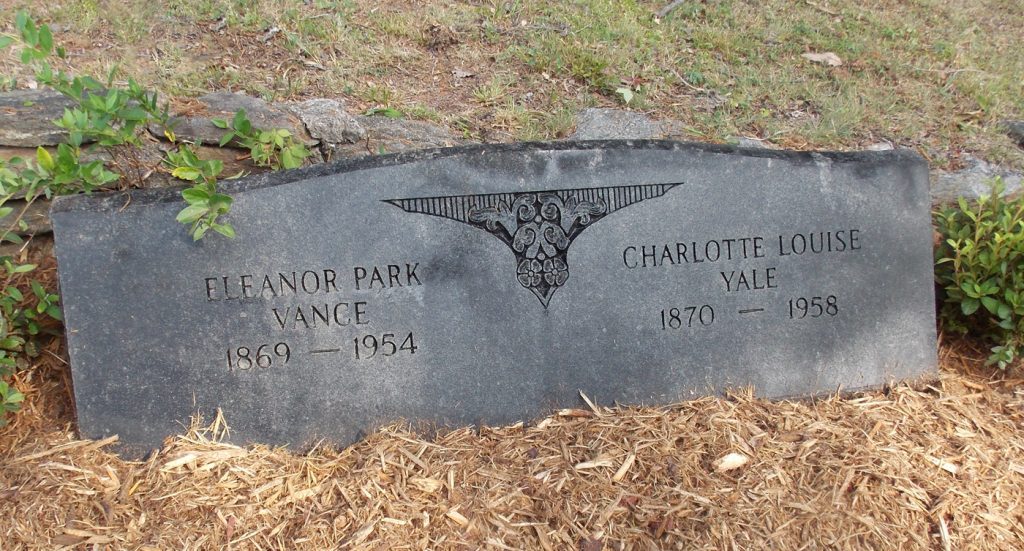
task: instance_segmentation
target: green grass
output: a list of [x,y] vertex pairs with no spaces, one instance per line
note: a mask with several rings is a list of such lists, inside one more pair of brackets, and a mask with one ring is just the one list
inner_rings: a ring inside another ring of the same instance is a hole
[[[271,98],[322,96],[347,98],[355,111],[388,106],[420,118],[439,120],[470,136],[504,130],[519,139],[559,138],[571,130],[573,113],[586,106],[621,106],[624,98],[615,90],[628,86],[635,94],[627,107],[682,121],[694,138],[721,142],[738,135],[757,137],[790,148],[854,148],[885,140],[917,149],[939,166],[956,166],[965,152],[1024,169],[1024,153],[999,131],[998,120],[1024,117],[1024,50],[1020,42],[1024,5],[1017,0],[870,0],[863,2],[769,0],[759,4],[736,0],[685,3],[660,21],[652,17],[667,1],[585,0],[558,3],[535,0],[412,3],[342,0],[206,0],[70,0],[55,8],[29,7],[36,16],[68,29],[56,38],[74,42],[70,66],[85,72],[117,62],[122,72],[175,95],[189,96],[227,87]],[[845,62],[838,68],[811,63],[799,56],[808,52],[833,52]],[[222,16],[227,25],[220,34],[209,29]],[[267,44],[261,41],[268,28],[280,30]],[[451,71],[472,72],[472,78],[455,78]],[[11,75],[17,65],[8,58],[3,64]],[[0,11],[9,22],[16,5]]]

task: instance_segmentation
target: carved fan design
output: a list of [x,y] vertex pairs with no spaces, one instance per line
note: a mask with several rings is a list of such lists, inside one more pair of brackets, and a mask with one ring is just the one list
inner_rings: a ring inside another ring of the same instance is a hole
[[408,212],[425,214],[455,220],[485,230],[499,239],[511,249],[516,259],[515,269],[517,281],[536,296],[546,309],[556,290],[565,284],[569,277],[567,254],[570,245],[586,228],[615,211],[645,200],[662,196],[681,183],[671,183],[509,193],[394,199],[384,201]]

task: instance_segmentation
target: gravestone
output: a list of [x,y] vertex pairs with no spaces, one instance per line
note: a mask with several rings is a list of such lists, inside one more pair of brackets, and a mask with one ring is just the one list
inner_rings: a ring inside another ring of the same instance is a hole
[[449,425],[506,423],[537,418],[557,407],[575,407],[581,391],[599,403],[664,404],[747,384],[766,397],[804,396],[883,385],[892,380],[936,375],[936,347],[927,164],[906,151],[843,153],[785,152],[654,141],[475,146],[375,157],[222,183],[236,199],[229,217],[238,238],[214,236],[195,243],[174,217],[183,205],[177,190],[157,190],[63,198],[54,205],[53,223],[81,435],[95,439],[117,433],[129,454],[152,448],[187,424],[191,414],[223,411],[235,441],[303,446],[321,439],[345,445],[377,425],[399,419]]

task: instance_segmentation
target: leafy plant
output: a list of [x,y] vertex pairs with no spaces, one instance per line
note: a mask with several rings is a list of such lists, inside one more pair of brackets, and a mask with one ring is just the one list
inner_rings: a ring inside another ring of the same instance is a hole
[[219,217],[229,212],[233,199],[228,195],[218,192],[217,179],[223,170],[223,163],[219,160],[204,160],[199,158],[191,146],[183,144],[177,150],[168,152],[165,164],[172,168],[172,176],[184,180],[194,182],[193,186],[182,191],[182,196],[188,205],[176,216],[179,222],[190,225],[190,232],[194,240],[200,240],[210,229],[232,239],[236,234],[232,226],[217,221]]
[[404,113],[400,110],[392,107],[374,107],[367,110],[364,114],[364,116],[381,116],[392,119],[400,119],[404,117]]
[[[30,201],[38,190],[48,196],[89,191],[118,180],[118,175],[107,169],[102,161],[80,162],[83,144],[92,142],[101,147],[139,145],[140,132],[150,123],[157,123],[164,128],[166,137],[174,143],[175,137],[169,123],[168,105],[160,103],[156,92],[149,91],[130,78],[125,87],[114,86],[115,70],[110,71],[104,84],[90,76],[73,76],[52,66],[48,60],[52,53],[63,59],[64,51],[54,46],[51,32],[46,25],[38,25],[24,12],[19,12],[15,22],[18,35],[0,37],[0,46],[8,46],[18,41],[22,46],[21,60],[33,68],[39,84],[52,88],[75,102],[76,106],[64,110],[63,116],[54,123],[68,132],[67,143],[59,145],[55,159],[43,148],[38,149],[38,165],[21,167],[19,178],[24,182]],[[207,191],[210,196],[209,210],[197,219],[193,219],[199,205],[185,197],[186,205],[177,218],[190,227],[190,234],[196,239],[202,238],[210,228],[224,235],[234,235],[230,227],[215,220],[229,211],[231,202],[215,191],[217,174],[210,174],[209,165],[201,164],[189,148],[190,159],[179,151],[170,153],[167,160],[176,167],[183,162],[192,163],[177,170],[174,175],[188,181],[204,180],[194,188],[190,198]],[[194,173],[199,167],[207,170],[202,174]],[[13,161],[8,169],[16,168]]]
[[1024,353],[1024,197],[1009,201],[1003,197],[1004,185],[998,177],[992,184],[991,194],[983,195],[973,205],[961,198],[956,208],[948,208],[934,214],[942,241],[936,254],[936,278],[947,294],[940,313],[946,328],[976,334],[993,344],[988,362],[1004,369]]
[[138,131],[146,122],[154,121],[166,124],[168,117],[168,106],[159,107],[157,93],[147,91],[130,78],[126,88],[113,87],[115,71],[111,70],[104,85],[91,76],[72,76],[59,69],[55,70],[48,60],[52,53],[63,59],[66,54],[61,47],[54,48],[52,33],[47,25],[38,25],[23,11],[17,14],[14,26],[19,34],[0,36],[0,47],[6,47],[16,42],[22,43],[20,60],[33,69],[38,83],[57,91],[77,103],[76,107],[69,109],[55,123],[69,132],[69,144],[77,149],[86,141],[95,141],[104,147],[138,142]]
[[[0,260],[0,274],[4,280],[0,288],[0,427],[6,423],[6,413],[16,411],[24,397],[4,381],[13,374],[21,364],[23,354],[33,358],[39,353],[33,338],[44,331],[43,317],[62,320],[58,296],[48,292],[38,281],[29,279],[31,294],[22,291],[16,284],[36,268],[35,264],[19,263],[10,255],[1,255]],[[40,147],[37,151],[37,162],[17,157],[0,163],[0,243],[19,244],[23,241],[17,231],[28,228],[22,216],[33,199],[40,195],[48,196],[66,189],[79,189],[104,182],[113,175],[101,167],[91,163],[84,165],[73,162],[75,156],[70,148],[59,149],[56,159]],[[10,199],[21,194],[26,198],[24,205],[19,211],[7,204]]]
[[[130,151],[141,143],[140,136],[151,122],[164,128],[167,139],[176,143],[166,104],[159,101],[158,95],[129,78],[126,85],[115,85],[116,71],[112,69],[103,83],[91,76],[74,76],[51,64],[52,57],[65,58],[63,49],[54,45],[52,33],[47,25],[38,25],[26,12],[17,13],[14,34],[0,34],[0,49],[20,45],[20,60],[33,70],[36,82],[66,95],[73,103],[54,124],[68,132],[66,142],[58,145],[55,152],[39,147],[34,159],[15,157],[0,163],[0,243],[22,243],[18,231],[28,229],[23,217],[30,203],[38,197],[90,192],[118,181],[122,176],[108,169],[103,160],[83,161],[84,147],[112,148],[111,152]],[[58,295],[49,292],[36,280],[27,280],[31,293],[17,287],[36,266],[17,263],[11,255],[0,256],[0,277],[5,278],[0,288],[0,426],[8,412],[17,410],[24,397],[6,381],[24,362],[23,356],[36,356],[39,350],[32,338],[45,330],[45,317],[62,320]],[[219,191],[216,185],[224,166],[220,160],[200,160],[193,145],[183,143],[168,153],[163,161],[174,177],[194,184],[181,193],[186,205],[176,217],[197,241],[211,231],[234,238],[235,230],[221,219],[231,208],[233,198]],[[238,112],[231,121],[214,122],[228,131],[220,145],[234,140],[249,149],[254,163],[275,169],[299,167],[311,152],[284,129],[255,129],[243,110]],[[24,197],[24,205],[17,210],[8,204],[13,199]]]
[[[158,122],[167,128],[168,108],[159,105],[157,94],[146,90],[131,79],[124,88],[114,86],[113,70],[103,84],[91,77],[72,76],[50,65],[50,55],[64,56],[63,49],[54,46],[52,33],[46,25],[38,25],[24,12],[18,12],[15,21],[16,34],[0,35],[0,48],[20,45],[20,59],[33,70],[36,82],[61,93],[75,102],[53,123],[67,131],[67,142],[58,145],[55,152],[39,147],[34,158],[18,157],[0,161],[0,243],[23,243],[18,232],[28,229],[23,216],[33,201],[40,197],[89,192],[117,181],[120,176],[108,169],[102,160],[82,161],[83,144],[94,142],[96,147],[133,146],[139,144],[139,135],[149,122]],[[0,355],[0,425],[6,424],[6,413],[18,410],[24,397],[7,382],[15,371],[26,364],[24,358],[39,355],[34,337],[47,331],[46,319],[63,320],[58,297],[28,275],[37,268],[34,264],[20,263],[11,255],[1,255],[0,261]],[[225,213],[230,206],[230,198],[216,192],[207,194],[205,210],[194,221],[190,218],[199,211],[201,194],[210,190],[220,169],[214,162],[203,163],[183,153],[175,159],[198,170],[195,180],[203,179],[186,199],[189,203],[184,212],[197,239],[210,228],[226,235],[233,235],[231,228],[216,222],[216,217]],[[9,202],[22,197],[24,201],[16,210]],[[177,175],[190,176],[185,169]],[[173,133],[167,131],[167,137],[173,141]],[[28,289],[18,287],[28,282]]]
[[[24,398],[24,396],[14,388],[10,387],[6,381],[0,379],[0,426],[4,426],[7,422],[5,413],[18,411]],[[0,362],[8,358],[0,357]],[[0,351],[0,355],[4,354]]]
[[277,170],[283,168],[287,169],[298,168],[311,153],[302,143],[295,141],[291,133],[284,129],[273,129],[265,130],[254,127],[248,117],[244,109],[239,109],[230,121],[223,119],[213,119],[213,124],[219,128],[228,130],[219,142],[222,147],[233,141],[250,150],[251,158],[255,164]]

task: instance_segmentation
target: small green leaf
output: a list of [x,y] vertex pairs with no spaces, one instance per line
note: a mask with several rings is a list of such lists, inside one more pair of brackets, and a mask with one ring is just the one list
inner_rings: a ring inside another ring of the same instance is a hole
[[6,48],[11,45],[14,41],[12,37],[8,36],[0,36],[0,49]]
[[98,81],[94,78],[90,76],[84,76],[80,78],[80,81],[86,89],[96,91],[101,89],[104,87],[103,84]]
[[206,175],[215,177],[219,175],[223,170],[223,161],[216,159],[205,161],[205,162],[208,169],[204,171]]
[[10,405],[21,403],[24,399],[24,395],[16,390],[12,389],[4,389],[4,401],[8,409],[12,411],[16,411],[16,408],[10,408]]
[[201,177],[201,173],[198,169],[190,167],[179,167],[172,170],[172,175],[176,178],[188,181],[194,181]]
[[192,205],[180,211],[176,217],[177,222],[186,224],[193,223],[198,220],[210,210],[206,205]]
[[194,203],[202,201],[208,201],[211,195],[205,190],[198,188],[189,188],[182,191],[183,198],[189,203]]
[[966,281],[962,283],[961,282],[960,287],[966,295],[972,298],[978,298],[979,294],[977,292],[977,286],[974,282],[970,281]]
[[228,195],[220,193],[213,193],[210,198],[210,205],[223,205],[229,207],[233,202],[233,198]]
[[51,52],[53,47],[53,39],[52,34],[48,25],[42,25],[39,29],[39,39],[38,43],[41,50],[47,54]]
[[53,159],[50,153],[44,148],[40,146],[37,149],[37,160],[40,166],[47,170],[51,172],[54,170],[55,164]]
[[234,238],[236,235],[233,227],[227,224],[214,224],[213,229],[217,232],[229,238]]
[[11,336],[0,339],[0,348],[7,350],[11,350],[18,351],[24,343],[24,339],[17,337],[9,337]]
[[365,114],[367,116],[383,116],[388,118],[399,119],[403,117],[403,113],[398,109],[387,107],[388,108],[380,107],[376,107],[368,110]]
[[968,315],[969,316],[975,313],[979,309],[980,305],[980,301],[975,298],[966,298],[961,304],[961,308],[964,315]]
[[983,296],[980,300],[983,305],[990,313],[995,314],[998,310],[1000,303],[996,300],[989,296]]
[[289,149],[286,149],[281,152],[281,163],[284,169],[293,169],[298,167],[301,165],[301,161],[297,161],[293,156]]
[[27,11],[21,10],[16,14],[15,25],[16,29],[21,33],[26,28],[29,17]]
[[139,107],[133,107],[121,110],[118,114],[119,117],[125,120],[132,121],[143,121],[147,119],[149,115],[146,111]]

